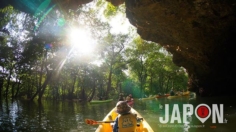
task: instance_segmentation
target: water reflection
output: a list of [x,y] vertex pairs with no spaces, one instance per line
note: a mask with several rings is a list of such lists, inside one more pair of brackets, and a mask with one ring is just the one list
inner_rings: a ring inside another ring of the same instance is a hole
[[[205,98],[200,98],[189,100],[189,97],[183,97],[179,98],[173,99],[162,98],[150,100],[135,100],[134,107],[148,122],[154,131],[169,132],[207,132],[211,131],[218,132],[224,131],[225,132],[230,132],[235,130],[234,122],[236,122],[236,105],[234,102],[235,98],[229,97]],[[116,102],[113,102],[101,104],[92,104],[75,102],[63,101],[45,101],[41,103],[18,100],[12,102],[0,100],[0,131],[9,132],[26,132],[30,131],[39,132],[47,132],[51,131],[64,132],[93,132],[98,126],[92,126],[85,124],[84,120],[87,119],[102,120],[111,109],[115,106]],[[194,116],[191,117],[191,121],[187,124],[182,122],[180,123],[175,122],[162,124],[159,119],[161,117],[165,117],[165,104],[169,104],[169,116],[172,117],[172,112],[174,105],[178,105],[181,117],[182,118],[184,104],[193,104],[194,108],[201,103],[207,104],[210,106],[213,104],[224,104],[224,118],[228,121],[221,124],[217,123],[212,123],[212,115],[206,122],[202,123]]]

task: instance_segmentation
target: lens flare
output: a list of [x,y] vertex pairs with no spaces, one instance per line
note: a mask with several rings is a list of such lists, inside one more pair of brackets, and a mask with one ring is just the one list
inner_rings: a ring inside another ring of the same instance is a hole
[[57,25],[61,27],[65,25],[66,21],[65,23],[65,19],[61,18],[60,17],[57,21]]
[[36,16],[40,14],[48,8],[50,3],[51,3],[51,0],[44,0],[46,1],[42,2],[36,10],[34,14],[35,17],[38,17]]
[[35,29],[33,30],[37,30],[37,29],[44,19],[51,11],[55,6],[54,4],[45,14],[41,17],[36,25]]

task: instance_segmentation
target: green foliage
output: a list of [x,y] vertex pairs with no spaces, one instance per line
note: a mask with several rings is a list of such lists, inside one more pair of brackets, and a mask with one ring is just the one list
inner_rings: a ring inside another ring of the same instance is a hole
[[96,5],[97,7],[101,8],[106,2],[107,1],[101,0],[97,0]]
[[182,74],[186,72],[172,63],[171,57],[168,53],[161,48],[158,44],[142,40],[141,38],[136,38],[133,42],[131,48],[126,49],[126,54],[128,58],[129,63],[129,67],[132,77],[133,80],[137,80],[141,90],[142,95],[143,97],[143,94],[151,95],[159,93],[159,92],[164,93],[168,92],[171,87],[174,87],[180,89],[186,89],[187,85],[187,78],[186,74]]
[[13,7],[12,6],[8,6],[2,9],[0,9],[0,12],[3,13],[8,13],[6,12],[12,13],[13,11]]
[[116,15],[118,9],[119,8],[114,6],[110,3],[108,3],[106,9],[104,11],[104,16],[107,18],[109,18],[115,15]]
[[[21,87],[18,95],[27,95],[28,98],[32,97],[39,90],[44,97],[55,99],[81,99],[85,100],[89,97],[94,97],[95,99],[100,96],[107,96],[107,94],[113,95],[123,91],[127,94],[131,94],[135,97],[139,98],[145,95],[156,94],[159,92],[167,92],[171,86],[177,89],[185,89],[187,80],[186,73],[183,68],[179,68],[172,63],[171,56],[157,44],[144,40],[139,37],[136,38],[130,43],[133,38],[130,37],[131,35],[118,34],[114,35],[109,32],[110,28],[109,24],[101,20],[97,14],[98,9],[90,9],[89,7],[81,8],[76,11],[58,13],[57,11],[53,10],[47,14],[36,30],[33,29],[38,19],[21,13],[20,21],[16,16],[20,14],[14,12],[12,7],[0,10],[0,15],[5,16],[0,18],[1,22],[1,28],[9,24],[11,28],[15,32],[15,36],[10,36],[9,39],[0,39],[1,47],[0,54],[2,59],[0,65],[5,68],[6,72],[12,71],[15,79],[15,77],[19,78]],[[93,38],[98,42],[98,46],[95,52],[90,54],[93,57],[84,56],[74,51],[68,42],[67,34],[67,30],[74,27],[83,27],[86,29],[91,30]],[[99,0],[97,6],[101,7],[107,4],[104,14],[107,18],[111,17],[123,9],[114,6],[109,3]],[[102,64],[98,66],[91,63],[96,59],[100,59]],[[44,46],[48,44],[52,46],[48,48]],[[129,70],[128,74],[125,74],[124,70]],[[58,25],[58,20],[62,22]],[[13,87],[13,91],[17,91]],[[20,36],[21,40],[17,38]]]
[[7,7],[0,9],[0,28],[1,28],[7,24],[10,20],[15,21],[16,18],[12,17],[12,14],[16,13],[16,12],[13,8],[12,6],[7,6]]
[[133,94],[131,95],[135,98],[140,98],[141,97],[141,93],[139,85],[137,85],[137,84],[133,79],[129,78],[127,78],[127,79],[123,81],[122,86],[122,92],[126,94],[126,95]]

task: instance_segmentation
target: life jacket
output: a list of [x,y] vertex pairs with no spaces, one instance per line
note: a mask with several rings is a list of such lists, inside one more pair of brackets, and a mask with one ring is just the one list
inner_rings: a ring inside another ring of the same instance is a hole
[[129,114],[119,115],[118,118],[118,132],[136,132],[137,122],[137,115],[130,113]]

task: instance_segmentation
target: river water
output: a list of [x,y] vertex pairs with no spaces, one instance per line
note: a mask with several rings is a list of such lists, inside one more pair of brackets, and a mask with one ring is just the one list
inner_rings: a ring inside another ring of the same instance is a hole
[[[189,97],[181,97],[179,98],[171,99],[163,98],[148,100],[140,100],[136,99],[133,108],[137,110],[148,122],[155,132],[226,132],[231,132],[236,131],[236,108],[235,97],[198,98],[194,99],[189,99]],[[102,120],[106,115],[115,105],[117,101],[101,104],[94,104],[66,101],[44,101],[40,104],[36,102],[31,102],[20,100],[12,101],[1,101],[0,102],[0,131],[9,132],[94,132],[97,127],[85,124],[85,119]],[[189,116],[186,116],[187,122],[183,122],[183,118],[184,110],[191,110],[191,108],[183,108],[189,104],[193,106],[193,114]],[[205,119],[209,114],[209,118],[203,123],[198,119],[194,109],[198,109],[197,114]],[[222,104],[222,110],[212,110],[213,104],[217,104],[215,108],[220,108],[220,104]],[[166,118],[166,109],[170,108],[168,114],[169,118]],[[164,120],[170,119],[165,123],[163,123],[160,118]],[[209,108],[204,110],[196,106],[203,106],[203,108]],[[214,119],[211,117],[216,117],[216,123],[212,123]],[[205,116],[199,115],[202,111]],[[218,118],[223,122],[219,123]],[[170,123],[172,119],[174,123]]]

